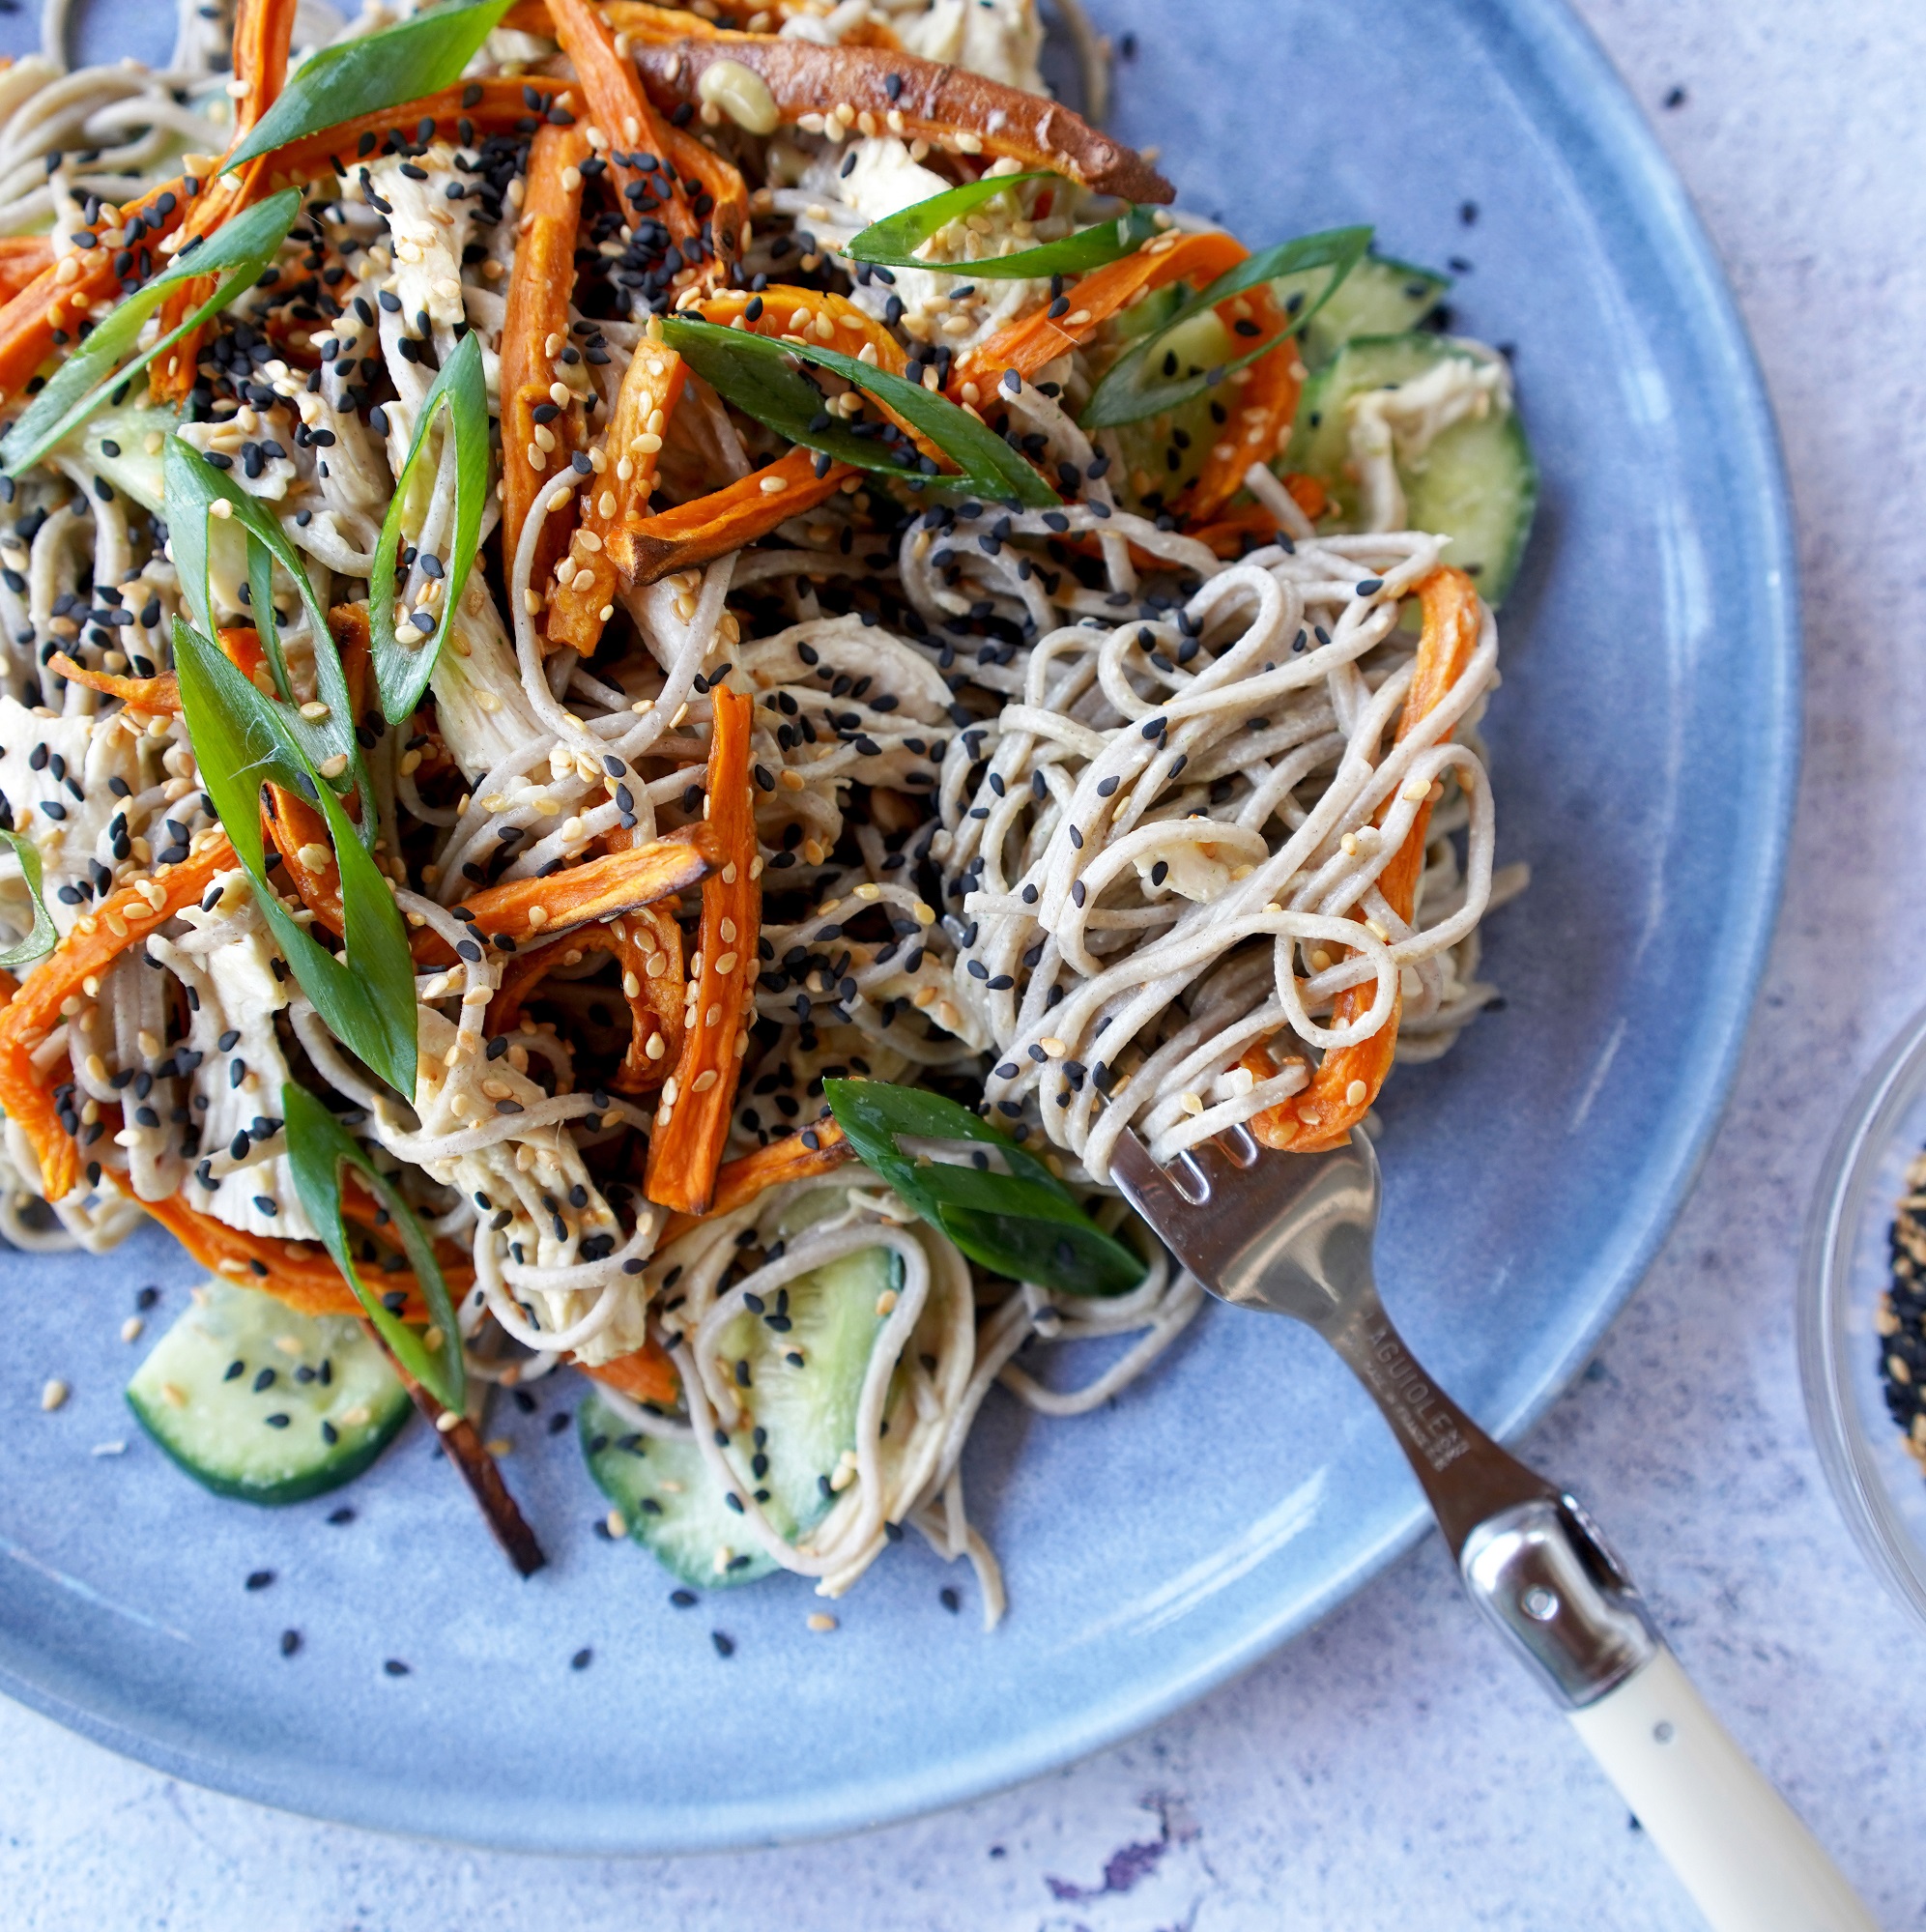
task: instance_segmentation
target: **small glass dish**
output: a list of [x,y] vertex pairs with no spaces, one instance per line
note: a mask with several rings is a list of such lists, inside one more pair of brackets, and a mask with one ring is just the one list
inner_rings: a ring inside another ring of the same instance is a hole
[[1862,1083],[1828,1153],[1806,1228],[1798,1294],[1798,1347],[1804,1396],[1818,1450],[1839,1507],[1866,1556],[1899,1598],[1926,1621],[1926,1471],[1909,1451],[1885,1402],[1877,1317],[1881,1297],[1890,1283],[1889,1232],[1911,1163],[1926,1148],[1926,1009],[1919,1011],[1894,1039]]

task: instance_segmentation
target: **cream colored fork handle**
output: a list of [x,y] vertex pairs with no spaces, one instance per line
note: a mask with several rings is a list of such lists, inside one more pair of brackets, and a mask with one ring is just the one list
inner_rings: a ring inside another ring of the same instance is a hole
[[1877,1922],[1809,1831],[1711,1713],[1669,1649],[1660,1646],[1653,1658],[1607,1694],[1570,1716],[1570,1721],[1715,1932],[1878,1932]]

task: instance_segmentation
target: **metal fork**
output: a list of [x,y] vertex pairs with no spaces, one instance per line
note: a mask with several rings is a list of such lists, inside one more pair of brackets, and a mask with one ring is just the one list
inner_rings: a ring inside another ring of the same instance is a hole
[[1376,1155],[1361,1131],[1343,1147],[1311,1156],[1267,1151],[1241,1128],[1160,1167],[1134,1134],[1125,1133],[1111,1157],[1111,1178],[1182,1263],[1215,1295],[1238,1308],[1291,1316],[1318,1332],[1366,1388],[1397,1438],[1443,1531],[1470,1598],[1551,1691],[1716,1932],[1871,1932],[1876,1923],[1800,1820],[1725,1731],[1663,1643],[1627,1574],[1577,1502],[1496,1443],[1424,1371],[1385,1312],[1373,1276],[1372,1254],[1381,1190]]

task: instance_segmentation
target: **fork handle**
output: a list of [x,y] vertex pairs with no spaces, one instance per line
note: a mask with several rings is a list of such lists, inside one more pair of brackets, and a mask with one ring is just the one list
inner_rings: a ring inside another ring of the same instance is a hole
[[1571,1723],[1715,1932],[1877,1932],[1877,1922],[1802,1822],[1719,1722],[1669,1649],[1661,1645],[1647,1662],[1595,1703],[1570,1713]]

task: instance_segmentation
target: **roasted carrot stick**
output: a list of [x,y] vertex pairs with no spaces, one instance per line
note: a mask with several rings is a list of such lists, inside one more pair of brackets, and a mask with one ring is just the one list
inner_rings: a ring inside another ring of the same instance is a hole
[[[296,13],[295,0],[240,0],[235,22],[230,91],[239,87],[229,153],[245,138],[275,100],[283,87]],[[266,173],[267,157],[260,157],[234,174],[221,174],[205,186],[186,218],[184,238],[209,236],[254,198],[252,182]],[[150,373],[150,389],[157,399],[173,402],[183,400],[193,386],[205,327],[185,336]],[[173,288],[160,303],[158,327],[162,335],[172,331],[214,293],[216,277],[191,277]]]
[[48,957],[36,965],[0,1016],[0,1108],[22,1127],[38,1155],[45,1197],[58,1200],[72,1189],[80,1173],[80,1150],[60,1118],[47,1079],[34,1069],[31,1055],[60,1022],[65,1001],[85,996],[85,982],[103,976],[121,953],[205,894],[215,876],[239,864],[223,833],[200,833],[187,859],[113,891],[93,913],[83,914]]
[[[825,1174],[855,1159],[855,1153],[833,1119],[823,1119],[801,1131],[773,1140],[766,1146],[722,1164],[717,1170],[714,1193],[705,1214],[720,1215],[746,1205],[767,1189]],[[656,1244],[660,1249],[690,1231],[704,1217],[676,1212],[667,1220]]]
[[[409,144],[431,138],[468,146],[487,135],[534,130],[537,121],[524,96],[525,78],[493,76],[463,82],[388,109],[344,121],[269,153],[265,174],[250,183],[249,202],[286,187],[309,183],[330,172],[351,180],[363,135],[378,145],[391,132]],[[557,96],[558,104],[566,104],[571,95],[565,90]]]
[[[133,1197],[148,1214],[169,1229],[201,1265],[240,1284],[267,1291],[296,1311],[312,1315],[360,1315],[362,1307],[320,1242],[290,1241],[240,1231],[192,1206],[183,1194],[153,1201]],[[423,1321],[429,1313],[412,1270],[375,1276],[384,1293],[401,1291],[409,1297],[401,1312],[403,1320]],[[473,1266],[453,1243],[437,1242],[437,1254],[451,1297],[457,1299],[473,1283]],[[357,1200],[352,1185],[343,1194],[350,1220],[368,1228],[375,1226],[374,1203],[363,1195]],[[115,1176],[116,1185],[129,1192],[123,1177]]]
[[526,1002],[553,967],[577,964],[588,952],[611,952],[623,967],[622,992],[632,1016],[631,1038],[619,1069],[606,1083],[616,1091],[632,1094],[652,1090],[661,1084],[680,1052],[685,1003],[680,927],[663,907],[641,907],[622,917],[575,931],[548,945],[516,954],[507,966],[486,1021],[490,1034],[513,1031]]
[[[618,917],[706,879],[720,861],[714,856],[724,846],[719,830],[707,824],[685,827],[632,850],[611,852],[548,877],[510,880],[469,895],[458,911],[489,937],[506,933],[519,946],[533,937],[547,937],[568,929]],[[430,928],[417,930],[412,942],[417,963],[426,966],[448,964],[453,958],[446,941]]]
[[721,683],[712,686],[713,716],[707,776],[706,823],[722,864],[704,883],[700,963],[693,979],[687,1027],[675,1074],[664,1084],[648,1152],[645,1190],[649,1199],[685,1213],[704,1213],[712,1197],[748,1037],[745,1024],[758,966],[762,869],[748,769],[754,702]]
[[[506,315],[501,341],[500,384],[503,485],[503,545],[510,575],[526,520],[532,512],[546,516],[530,577],[531,586],[547,581],[568,540],[570,511],[550,514],[537,509],[546,473],[564,466],[581,442],[582,420],[557,372],[556,359],[569,339],[568,308],[574,281],[574,254],[583,193],[581,164],[591,153],[583,127],[544,125],[531,145],[525,200],[506,300]],[[537,421],[537,409],[552,420]]]
[[663,343],[645,337],[637,346],[621,385],[603,446],[604,468],[599,479],[583,492],[581,520],[551,593],[546,635],[551,647],[570,647],[586,657],[593,654],[611,611],[618,573],[607,547],[616,529],[639,529],[645,522],[667,424],[681,393],[685,370],[680,357]]
[[[1386,1024],[1366,1041],[1327,1052],[1308,1089],[1264,1110],[1248,1123],[1260,1140],[1270,1147],[1314,1153],[1341,1144],[1371,1106],[1392,1066],[1402,1001],[1396,994]],[[1424,615],[1420,646],[1396,735],[1400,741],[1441,702],[1467,668],[1479,646],[1480,604],[1472,580],[1461,570],[1441,566],[1417,587]],[[1401,919],[1412,917],[1418,880],[1423,868],[1430,805],[1421,804],[1405,839],[1378,878],[1378,890]],[[1334,1021],[1342,1024],[1369,1010],[1375,988],[1368,983],[1340,992],[1335,1004]],[[1267,1051],[1258,1045],[1239,1062],[1261,1081],[1278,1071]]]
[[757,472],[708,495],[647,518],[633,530],[618,527],[611,534],[607,548],[618,570],[635,583],[647,584],[680,569],[704,563],[754,541],[784,522],[826,501],[854,471],[848,466],[833,463],[819,476],[814,452],[798,447]]
[[[63,258],[40,273],[0,309],[0,403],[16,398],[43,361],[88,319],[96,303],[117,301],[123,285],[113,267],[119,251],[105,245]],[[131,251],[143,277],[165,263],[152,245],[180,226],[190,199],[185,181],[177,178],[149,190],[120,211],[125,248]]]
[[[1187,523],[1206,523],[1236,496],[1252,462],[1267,462],[1278,450],[1293,421],[1305,371],[1299,342],[1292,335],[1281,340],[1244,371],[1234,372],[1223,393],[1232,415],[1191,487],[1178,502],[1175,513]],[[1245,306],[1249,313],[1229,317],[1234,330],[1257,332],[1252,339],[1269,339],[1287,325],[1268,285],[1259,285],[1222,307],[1233,310]]]
[[947,389],[953,400],[976,400],[965,395],[965,385],[973,385],[985,395],[1008,367],[1027,378],[1094,336],[1104,324],[1138,298],[1180,278],[1206,285],[1246,258],[1249,251],[1231,236],[1216,231],[1198,234],[1169,233],[1153,239],[1135,253],[1093,271],[1067,292],[1070,307],[1060,319],[1052,319],[1046,310],[1033,311],[956,360]]
[[43,236],[0,237],[0,302],[10,300],[27,286],[43,271],[54,263],[54,249],[50,240]]
[[799,39],[755,36],[728,40],[694,36],[664,44],[645,41],[633,50],[650,98],[663,112],[702,101],[702,75],[718,59],[746,67],[764,84],[779,119],[791,124],[811,115],[838,114],[839,125],[915,137],[967,156],[1007,157],[1062,173],[1104,193],[1142,202],[1169,202],[1175,191],[1141,156],[1106,136],[1059,104],[957,67],[880,47],[822,44]]
[[[614,33],[641,43],[665,43],[683,39],[709,39],[725,41],[754,41],[774,38],[729,28],[695,13],[635,0],[603,0],[596,10]],[[556,25],[546,0],[518,0],[502,21],[504,27],[547,38],[556,38]],[[901,41],[887,25],[873,19],[840,29],[839,45],[900,47]],[[756,7],[738,9],[744,18],[754,14]]]
[[593,1367],[577,1364],[587,1375],[636,1400],[668,1409],[679,1401],[680,1384],[675,1367],[659,1343],[651,1340],[637,1350]]
[[[584,88],[592,119],[609,139],[609,161],[624,209],[631,217],[651,213],[663,221],[686,263],[671,283],[678,290],[700,283],[711,286],[733,257],[739,226],[732,230],[726,253],[722,250],[720,226],[709,230],[715,245],[702,232],[715,212],[713,193],[710,208],[698,215],[678,173],[670,179],[667,200],[658,199],[650,171],[636,165],[640,156],[660,160],[669,145],[663,127],[647,99],[633,62],[617,54],[612,30],[588,0],[548,0],[555,32]],[[731,164],[704,150],[709,172],[719,167],[735,173]]]

